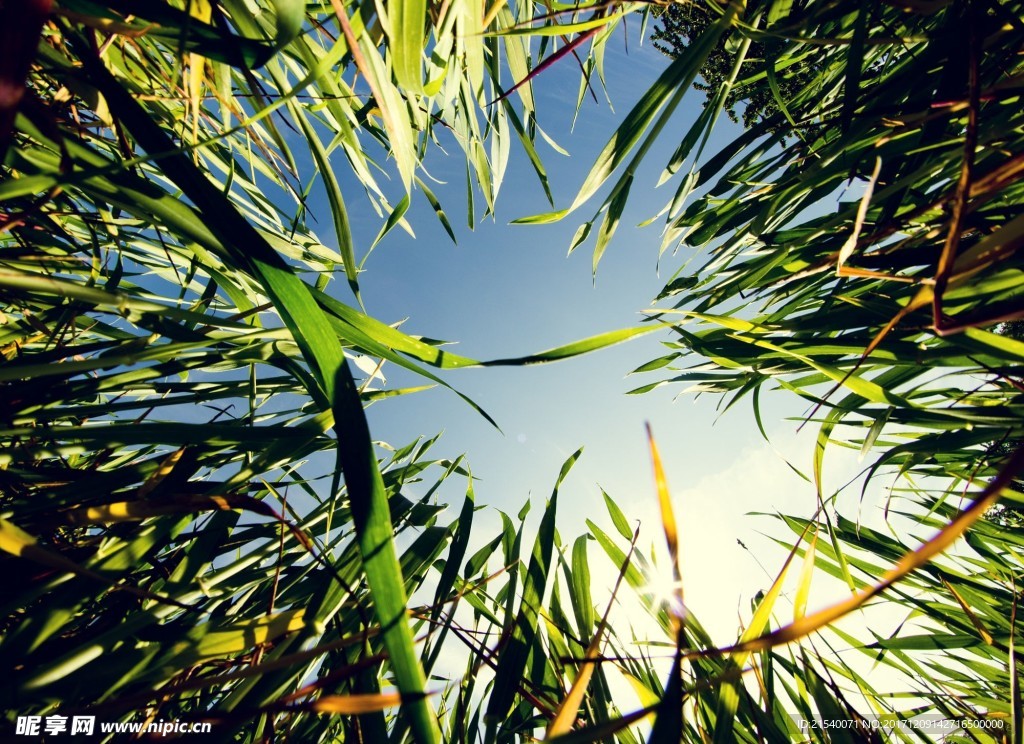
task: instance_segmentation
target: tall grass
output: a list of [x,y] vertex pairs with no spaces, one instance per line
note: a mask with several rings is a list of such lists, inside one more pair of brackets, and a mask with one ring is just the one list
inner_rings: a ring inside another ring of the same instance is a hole
[[[381,220],[380,237],[403,222],[412,198],[425,198],[450,234],[447,214],[418,174],[418,160],[441,132],[462,148],[488,213],[503,178],[507,140],[519,139],[546,190],[546,175],[533,147],[533,99],[529,82],[497,105],[509,74],[526,77],[530,42],[520,36],[485,37],[530,16],[530,7],[493,7],[487,18],[462,2],[436,8],[410,1],[382,7],[294,2],[113,2],[102,7],[74,0],[4,5],[0,24],[10,36],[0,72],[11,95],[3,111],[2,353],[2,568],[9,579],[2,616],[3,701],[11,716],[87,712],[108,720],[173,717],[211,720],[224,738],[321,740],[331,738],[440,740],[443,720],[425,678],[453,624],[445,605],[471,589],[463,569],[473,511],[471,496],[457,522],[441,524],[432,495],[449,479],[470,477],[462,461],[431,457],[432,438],[385,450],[374,445],[362,407],[423,388],[373,390],[371,369],[389,362],[446,385],[429,369],[477,364],[384,324],[360,310],[359,265],[372,246],[355,245],[339,171],[347,170]],[[309,226],[310,193],[325,193],[334,234],[321,238]],[[546,352],[552,358],[571,356],[645,331],[632,329]],[[412,611],[407,601],[429,578],[433,606]],[[411,482],[422,482],[428,496],[413,504],[402,493]],[[415,534],[398,557],[397,534]],[[397,190],[378,174],[395,174]]]
[[[684,259],[660,295],[650,321],[670,328],[669,353],[636,369],[659,378],[634,390],[638,394],[666,384],[722,396],[725,407],[750,398],[760,426],[759,394],[768,387],[784,389],[807,405],[804,425],[817,429],[812,476],[821,508],[814,517],[786,518],[798,535],[817,534],[811,561],[849,586],[852,598],[757,637],[745,637],[729,651],[761,651],[805,638],[881,594],[915,620],[897,638],[846,638],[880,666],[891,666],[921,680],[907,692],[927,701],[919,710],[960,718],[993,715],[1014,723],[1013,741],[1022,735],[1016,631],[1020,535],[1011,525],[985,518],[996,500],[1021,501],[1015,476],[1024,462],[1018,447],[1024,427],[1020,375],[1024,346],[998,324],[1024,316],[1021,254],[1023,216],[1020,3],[770,3],[729,3],[671,62],[660,84],[635,107],[609,141],[568,210],[522,220],[529,223],[559,219],[611,184],[585,234],[596,221],[595,267],[609,243],[634,182],[635,169],[680,102],[679,93],[709,56],[706,39],[723,39],[733,68],[709,94],[704,113],[684,136],[660,179],[676,187],[656,219],[663,223],[663,251],[673,247]],[[876,508],[911,520],[893,521],[888,535],[863,528],[852,515],[837,514],[837,495],[823,488],[829,453],[836,448],[853,448],[865,458],[864,483],[883,481],[893,494]],[[863,679],[845,670],[846,688],[836,685],[833,666],[813,684],[817,664],[835,664],[801,650],[775,659],[801,679],[803,700],[820,710],[856,719],[857,710],[887,712],[892,701],[868,691]],[[706,151],[711,131],[726,101],[756,101],[762,118],[717,152]],[[965,534],[966,545],[949,557],[927,564]],[[746,59],[753,40],[759,42],[767,59]],[[721,717],[705,722],[720,735]],[[732,706],[724,684],[719,704]]]
[[[106,720],[210,720],[224,740],[511,741],[539,735],[555,741],[836,740],[836,732],[801,732],[790,713],[848,718],[933,711],[952,717],[1004,716],[1021,738],[1016,629],[1020,538],[1013,527],[984,517],[999,498],[1021,500],[1012,483],[1022,455],[1005,456],[1022,437],[1019,374],[1024,345],[993,324],[1020,316],[1020,3],[729,3],[623,119],[570,207],[525,221],[559,220],[600,193],[605,200],[573,247],[597,224],[594,269],[612,240],[642,159],[715,49],[731,50],[735,68],[665,169],[679,184],[664,212],[666,247],[681,242],[698,256],[668,282],[649,323],[496,365],[558,360],[659,329],[672,334],[672,353],[640,368],[672,375],[642,388],[685,381],[734,401],[774,383],[807,400],[819,437],[813,477],[820,488],[829,446],[854,446],[872,458],[868,476],[895,471],[911,493],[894,505],[935,535],[927,541],[870,531],[833,512],[833,494],[820,491],[821,510],[785,520],[799,539],[733,645],[718,649],[680,595],[664,606],[643,592],[656,567],[611,496],[605,500],[615,535],[590,522],[588,534],[564,543],[557,529],[559,486],[580,453],[567,459],[530,544],[525,508],[475,553],[468,552],[476,502],[468,464],[434,454],[434,437],[388,448],[374,444],[363,406],[420,389],[373,389],[373,368],[388,362],[444,385],[443,370],[479,364],[380,322],[361,310],[359,267],[369,248],[353,241],[344,184],[357,181],[387,231],[402,225],[412,199],[425,198],[450,234],[448,216],[417,170],[426,150],[449,136],[463,152],[487,212],[492,212],[512,140],[524,149],[545,192],[548,178],[534,147],[533,78],[574,51],[592,71],[617,24],[650,7],[632,3],[548,9],[531,4],[278,2],[121,0],[104,5],[72,0],[4,5],[0,81],[10,93],[0,117],[2,155],[0,540],[2,700],[8,716],[88,713]],[[669,676],[590,589],[592,560],[617,571],[616,595],[634,592],[662,631]],[[890,597],[931,632],[887,638],[844,637],[833,622],[879,596]],[[779,111],[712,156],[703,152],[725,96],[763,94],[776,94]],[[825,648],[838,635],[879,663],[925,680],[911,712]],[[816,611],[807,596],[814,566],[849,583],[850,600]],[[772,72],[744,75],[748,39],[771,40]],[[651,443],[668,550],[677,544],[664,470]],[[327,195],[332,236],[312,231],[306,203],[314,189]],[[793,622],[778,621],[782,585],[803,555]],[[466,493],[457,519],[443,524],[433,496],[442,488]],[[456,648],[467,672],[445,687],[431,677]],[[815,72],[794,96],[782,101],[777,79],[798,68]],[[613,677],[633,685],[642,707],[628,711],[613,697]],[[962,534],[969,548],[929,564]],[[414,482],[427,494],[415,503],[405,497]],[[828,198],[835,211],[807,217]]]

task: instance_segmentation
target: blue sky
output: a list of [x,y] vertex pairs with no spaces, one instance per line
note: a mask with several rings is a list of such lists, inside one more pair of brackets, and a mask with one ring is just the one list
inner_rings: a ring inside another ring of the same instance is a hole
[[[763,397],[773,445],[762,440],[747,403],[718,416],[718,397],[681,395],[681,387],[666,387],[632,397],[625,392],[655,378],[627,377],[629,371],[664,353],[660,344],[668,335],[653,334],[601,352],[560,363],[527,367],[456,370],[444,379],[477,402],[498,422],[503,434],[452,393],[441,388],[372,405],[368,412],[373,437],[397,445],[444,431],[434,456],[466,455],[476,479],[476,502],[515,514],[529,497],[533,500],[532,522],[537,521],[563,461],[580,446],[585,452],[561,490],[559,526],[564,542],[585,531],[587,517],[609,526],[598,486],[609,492],[630,519],[643,520],[642,545],[661,544],[644,422],[652,424],[672,484],[684,538],[683,560],[695,569],[687,580],[699,617],[711,616],[722,643],[735,638],[737,608],[749,609],[749,597],[770,583],[752,552],[774,573],[783,555],[758,533],[786,534],[770,519],[745,518],[744,513],[781,511],[809,516],[815,507],[814,488],[789,470],[780,452],[809,473],[813,432],[796,437],[797,423],[782,421],[803,411],[780,393]],[[701,109],[703,94],[691,93],[638,175],[622,225],[593,278],[589,243],[567,257],[567,247],[579,223],[591,218],[600,201],[594,200],[559,224],[535,226],[508,225],[511,219],[550,210],[531,167],[515,146],[494,216],[480,221],[471,232],[466,226],[464,161],[455,145],[448,158],[435,153],[425,162],[431,177],[445,183],[432,184],[456,231],[459,243],[453,246],[422,195],[417,195],[407,216],[417,238],[395,229],[367,260],[360,282],[367,312],[386,322],[404,321],[405,332],[458,342],[454,351],[480,360],[525,355],[613,329],[634,326],[685,256],[664,255],[658,275],[660,227],[632,228],[654,214],[671,195],[675,181],[655,192],[656,179],[682,134]],[[599,151],[625,113],[667,63],[667,58],[639,39],[634,25],[627,54],[620,39],[610,45],[606,62],[608,89],[615,109],[588,99],[572,129],[579,71],[568,58],[536,81],[540,126],[571,154],[565,158],[537,138],[558,208],[568,206]],[[369,245],[379,228],[379,218],[353,197],[348,198],[357,245]],[[477,544],[493,536],[500,526],[494,511],[480,513],[475,531]],[[391,385],[423,384],[419,380],[387,366],[382,370]],[[715,135],[722,143],[737,132],[724,116]],[[457,509],[462,497],[455,484],[441,496]],[[848,459],[836,470],[837,483],[857,466]]]

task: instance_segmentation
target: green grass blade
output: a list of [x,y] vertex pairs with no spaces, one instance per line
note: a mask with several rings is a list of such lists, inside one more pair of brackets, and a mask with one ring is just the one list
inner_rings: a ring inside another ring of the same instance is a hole
[[[421,60],[425,41],[424,33],[427,17],[427,3],[423,0],[398,0],[387,5],[392,35],[389,47],[395,78],[398,84],[409,93],[417,94],[423,91]],[[476,39],[471,39],[468,43],[478,43]]]
[[417,741],[423,744],[439,741],[440,733],[436,717],[425,696],[425,678],[407,618],[407,597],[395,546],[386,490],[379,469],[363,407],[347,364],[343,363],[336,376],[334,407],[336,427],[339,439],[339,457],[344,473],[363,566],[374,602],[374,611],[380,623],[397,684],[403,696],[403,706]]
[[669,100],[690,86],[723,33],[730,27],[739,10],[740,4],[732,0],[721,18],[715,22],[710,30],[699,37],[686,53],[675,59],[630,112],[600,153],[568,211],[573,211],[590,199],[624,161],[634,146],[640,141],[648,127],[654,122],[662,108]]

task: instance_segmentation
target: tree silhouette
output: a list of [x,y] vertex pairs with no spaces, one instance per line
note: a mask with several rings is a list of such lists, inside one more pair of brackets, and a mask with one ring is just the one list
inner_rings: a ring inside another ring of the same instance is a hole
[[[761,38],[752,40],[734,85],[726,96],[724,108],[731,120],[748,128],[760,121],[776,117],[779,121],[772,131],[785,131],[790,127],[781,113],[778,101],[770,86],[763,84],[764,76],[771,75],[776,85],[779,98],[784,101],[790,99],[814,79],[814,70],[776,69],[774,63],[782,46],[782,39]],[[660,12],[658,24],[651,36],[655,48],[673,58],[679,57],[686,49],[719,16],[710,6],[693,2],[671,3]],[[701,79],[692,86],[707,96],[705,105],[712,101],[716,92],[731,76],[743,32],[735,29],[724,34],[701,70]],[[755,17],[762,3],[755,1],[748,4],[748,17]],[[762,82],[753,86],[745,86],[742,81],[755,77]],[[793,2],[790,12],[800,10],[804,2]]]

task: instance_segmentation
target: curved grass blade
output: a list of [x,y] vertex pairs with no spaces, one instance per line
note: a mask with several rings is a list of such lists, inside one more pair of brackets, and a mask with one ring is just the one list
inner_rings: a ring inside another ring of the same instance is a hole
[[335,426],[339,440],[338,458],[345,476],[352,516],[364,569],[374,602],[375,613],[381,625],[381,631],[409,721],[416,739],[423,744],[440,741],[440,734],[437,719],[425,696],[425,677],[407,618],[407,596],[394,542],[387,492],[380,471],[362,404],[347,364],[344,360],[337,372],[334,398]]
[[672,98],[677,98],[678,93],[689,88],[723,33],[730,27],[740,8],[741,3],[731,0],[725,12],[706,33],[702,34],[685,53],[672,62],[631,111],[598,156],[592,168],[568,210],[572,212],[589,199],[624,161],[631,150],[641,139],[644,133],[657,117],[663,106]]
[[483,366],[516,366],[551,362],[569,358],[605,348],[661,329],[655,325],[644,326],[622,329],[603,333],[562,346],[522,357],[516,357],[485,361],[480,363]]
[[1016,451],[999,473],[956,518],[918,548],[907,553],[879,581],[845,600],[811,614],[767,634],[727,647],[708,650],[687,652],[684,656],[688,658],[754,652],[793,642],[805,637],[863,606],[867,601],[878,595],[924,565],[951,545],[998,500],[1004,489],[1010,486],[1015,474],[1024,468],[1024,448]]

